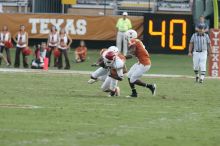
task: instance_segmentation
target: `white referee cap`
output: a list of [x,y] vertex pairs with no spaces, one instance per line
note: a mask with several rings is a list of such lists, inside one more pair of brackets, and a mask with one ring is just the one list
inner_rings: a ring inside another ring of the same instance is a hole
[[126,16],[129,14],[127,12],[122,12],[124,13],[121,15]]

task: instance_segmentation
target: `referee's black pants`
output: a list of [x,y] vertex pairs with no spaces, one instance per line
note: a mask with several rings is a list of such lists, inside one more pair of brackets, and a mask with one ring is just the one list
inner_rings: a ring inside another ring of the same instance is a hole
[[22,52],[23,62],[23,66],[24,68],[28,68],[28,63],[27,56],[21,51],[25,48],[16,47],[18,48],[16,48],[15,61],[14,66],[15,68],[19,68],[20,66],[20,53]]

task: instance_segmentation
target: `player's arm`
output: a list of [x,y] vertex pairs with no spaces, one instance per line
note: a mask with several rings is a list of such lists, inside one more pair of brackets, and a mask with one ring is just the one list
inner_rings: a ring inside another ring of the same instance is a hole
[[116,74],[111,73],[111,70],[110,73],[109,77],[113,78],[117,80],[122,81],[123,79],[123,68],[118,69],[116,70]]

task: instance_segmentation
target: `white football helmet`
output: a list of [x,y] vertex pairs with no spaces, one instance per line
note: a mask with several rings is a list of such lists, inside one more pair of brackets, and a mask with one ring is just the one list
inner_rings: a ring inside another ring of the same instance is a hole
[[132,39],[136,39],[137,37],[137,32],[135,30],[131,29],[125,32],[127,33],[125,34],[128,41],[130,41]]
[[108,48],[108,51],[113,51],[111,52],[118,53],[119,51],[119,50],[116,46],[112,46]]

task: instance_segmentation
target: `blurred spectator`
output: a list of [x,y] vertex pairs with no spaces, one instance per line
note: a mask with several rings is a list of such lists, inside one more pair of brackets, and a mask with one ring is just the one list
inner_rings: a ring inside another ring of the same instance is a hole
[[201,15],[198,22],[197,21],[195,29],[198,33],[199,29],[200,31],[199,26],[203,26],[204,27],[203,31],[206,33],[208,33],[209,29],[209,27],[207,23],[205,21],[205,17],[202,15]]
[[59,35],[59,39],[58,48],[61,54],[60,55],[58,59],[58,69],[62,69],[63,65],[62,59],[62,55],[64,55],[65,59],[65,62],[66,64],[64,69],[70,69],[70,65],[67,51],[69,49],[72,42],[72,40],[68,34],[66,33],[65,28],[62,28]]
[[[5,49],[6,55],[7,65],[11,65],[10,51],[10,47],[12,47],[11,37],[11,33],[9,32],[8,27],[9,26],[5,25],[2,27],[2,31],[0,33],[0,52],[2,56],[3,60],[4,59],[3,52]],[[0,57],[0,66],[1,64],[2,59]],[[7,45],[8,43],[9,45],[9,46]]]
[[28,34],[25,30],[25,26],[24,25],[20,25],[20,28],[18,32],[14,35],[13,39],[16,43],[17,44],[16,47],[15,61],[14,66],[15,68],[19,68],[20,66],[20,54],[22,51],[23,60],[23,64],[24,68],[28,68],[28,65],[27,56],[24,52],[25,48],[27,51],[28,47]]
[[77,63],[84,62],[86,60],[87,52],[87,48],[84,41],[80,41],[80,46],[76,48],[75,53],[75,60]]
[[[127,12],[123,12],[123,17],[118,19],[116,26],[116,27],[118,30],[116,44],[120,52],[124,51],[123,52],[123,55],[126,56],[127,54],[128,43],[126,38],[125,35],[126,31],[127,31],[132,28],[132,25],[130,19],[127,18],[128,13]],[[123,50],[122,47],[122,43],[123,45]]]
[[[51,59],[51,55],[54,50],[55,49],[56,49],[58,45],[59,33],[58,34],[57,30],[55,26],[52,26],[50,32],[48,36],[47,47],[48,45],[47,58],[49,59],[49,63],[48,66],[50,66]],[[57,65],[57,58],[54,58],[54,67],[58,66]]]

